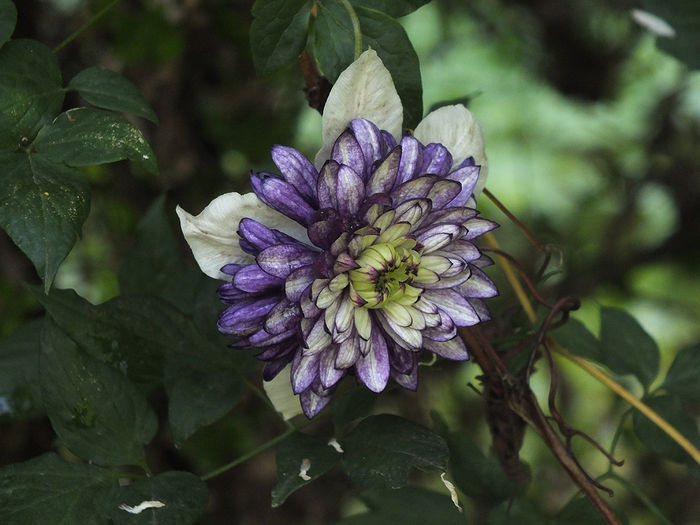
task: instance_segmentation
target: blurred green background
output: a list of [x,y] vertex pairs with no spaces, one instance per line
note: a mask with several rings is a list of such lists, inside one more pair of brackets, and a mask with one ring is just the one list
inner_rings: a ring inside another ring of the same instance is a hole
[[[584,304],[576,316],[596,333],[600,305],[626,307],[662,347],[662,376],[678,350],[700,339],[700,75],[656,48],[655,37],[636,25],[629,14],[636,2],[593,0],[443,0],[430,3],[402,20],[420,58],[426,110],[438,102],[465,98],[485,130],[490,168],[487,186],[554,254],[540,288],[548,298],[576,295]],[[131,245],[140,219],[156,196],[166,191],[174,225],[176,203],[196,214],[215,196],[228,191],[249,191],[248,172],[274,169],[268,154],[272,143],[294,145],[312,158],[320,144],[320,114],[306,106],[300,71],[291,67],[270,78],[258,78],[251,63],[249,36],[251,0],[124,0],[101,21],[58,54],[66,82],[85,66],[101,65],[121,72],[141,88],[159,116],[160,126],[138,121],[154,147],[162,174],[156,179],[135,172],[125,163],[87,170],[93,189],[92,211],[80,240],[58,273],[56,287],[73,289],[96,304],[119,294],[116,271]],[[269,452],[213,481],[211,507],[201,523],[330,523],[359,506],[338,473],[297,493],[280,509],[269,510],[269,491],[275,480],[273,455]],[[485,451],[490,442],[480,399],[466,384],[477,384],[478,367],[441,363],[423,372],[420,395],[394,390],[381,396],[377,410],[399,411],[429,425],[431,409],[440,411],[451,426],[473,437]],[[279,433],[282,424],[250,395],[241,406],[219,423],[198,433],[179,451],[162,435],[150,450],[154,463],[204,473]],[[629,459],[620,472],[633,481],[677,524],[700,524],[700,482],[684,468],[645,452],[630,431],[628,419],[616,457]],[[564,372],[560,408],[570,422],[608,446],[626,405],[566,362],[558,362]],[[31,37],[54,47],[109,2],[93,0],[21,0],[16,38]],[[0,335],[5,335],[42,311],[23,289],[21,282],[39,282],[31,265],[6,236],[0,232]],[[528,432],[521,457],[532,466],[535,480],[528,493],[546,512],[555,513],[576,491],[537,436]],[[5,423],[0,405],[0,464],[23,460],[51,446],[51,431],[46,422]],[[496,234],[501,246],[534,275],[543,257],[487,198],[479,198],[482,214],[503,224]],[[612,503],[628,512],[632,524],[656,523],[628,490],[611,482],[617,494]],[[516,302],[497,268],[489,269],[502,288],[502,296],[491,303],[495,321],[513,318]],[[608,467],[605,458],[583,442],[575,442],[582,462],[596,476]],[[547,373],[535,373],[532,386],[544,397],[549,386]],[[479,505],[466,500],[467,515],[479,516]],[[621,381],[639,396],[642,388],[624,377]],[[194,264],[183,240],[182,258]]]

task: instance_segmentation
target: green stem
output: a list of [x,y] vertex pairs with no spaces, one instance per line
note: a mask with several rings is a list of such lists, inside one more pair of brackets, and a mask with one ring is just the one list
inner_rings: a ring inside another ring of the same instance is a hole
[[238,458],[233,461],[214,470],[200,477],[201,481],[206,481],[223,473],[254,457],[278,443],[294,432],[295,428],[289,428],[288,430]]
[[362,37],[360,25],[359,20],[356,13],[349,0],[341,0],[350,17],[352,24],[355,44],[354,57],[355,60],[358,59],[362,52]]
[[609,472],[600,477],[600,482],[604,479],[613,479],[622,485],[639,499],[655,517],[658,523],[665,525],[673,525],[673,523],[668,520],[657,506],[635,485],[623,477],[613,472]]
[[58,52],[98,21],[121,0],[113,0],[97,13],[90,18],[87,22],[65,39],[52,50],[54,54]]

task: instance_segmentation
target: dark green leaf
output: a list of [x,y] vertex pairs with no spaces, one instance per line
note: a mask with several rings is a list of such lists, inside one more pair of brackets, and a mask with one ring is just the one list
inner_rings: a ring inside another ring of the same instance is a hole
[[144,445],[151,440],[157,429],[157,419],[143,396],[123,374],[80,351],[77,345],[54,324],[46,320],[44,324],[40,362],[41,385],[43,402],[55,431],[63,443],[76,455],[102,465],[145,465]]
[[90,67],[77,74],[69,84],[67,88],[77,90],[86,101],[95,106],[119,112],[129,113],[146,118],[154,123],[158,123],[158,118],[138,88],[126,78],[111,70],[99,67]]
[[564,348],[573,354],[581,357],[599,362],[604,362],[604,358],[600,344],[596,337],[578,320],[571,318],[567,323],[553,332],[554,337]]
[[13,33],[17,19],[17,12],[12,0],[0,0],[0,48],[4,45]]
[[510,525],[514,524],[521,525],[541,525],[548,522],[543,514],[536,509],[533,504],[526,500],[522,499],[515,499],[502,502],[488,514],[486,525]]
[[[415,128],[422,116],[422,87],[418,57],[403,27],[394,19],[381,12],[358,6],[355,10],[360,23],[363,49],[370,47],[375,50],[391,74],[404,108],[404,127]],[[338,76],[354,59],[354,37],[351,20],[346,10],[338,0],[317,1],[318,15],[314,28],[314,43],[315,53],[324,74],[334,83]]]
[[[570,525],[574,524],[597,525],[605,525],[608,523],[596,510],[587,498],[578,496],[573,498],[559,513],[553,521],[553,525]],[[629,521],[617,511],[614,512],[624,525]]]
[[[188,472],[170,471],[151,478],[139,480],[130,485],[120,488],[119,493],[110,508],[111,517],[115,525],[190,525],[195,524],[207,505],[209,495],[206,485],[196,476]],[[133,508],[145,501],[156,501],[164,504],[160,507],[154,507],[144,510],[137,514],[131,513],[119,508],[120,504]]]
[[685,401],[700,401],[700,343],[680,351],[675,358],[668,372],[663,385],[666,390]]
[[144,382],[162,379],[165,353],[185,343],[181,331],[187,324],[187,320],[167,303],[154,297],[118,297],[98,306],[92,305],[71,290],[53,290],[50,295],[34,294],[46,309],[58,326],[72,337],[82,348],[101,361],[126,373],[133,381]]
[[700,24],[700,4],[695,0],[644,0],[642,4],[645,10],[662,19],[672,27],[675,32],[675,36],[671,38],[657,37],[657,44],[660,49],[666,51],[687,64],[692,69],[700,69]]
[[77,171],[64,165],[54,163],[43,156],[20,153],[0,155],[0,224],[16,244],[31,260],[44,282],[45,291],[50,288],[58,268],[80,235],[81,227],[89,212],[90,194],[89,185]]
[[[192,347],[192,354],[172,353],[168,355],[165,372],[165,384],[169,399],[169,420],[175,444],[179,446],[197,430],[218,420],[237,404],[245,389],[245,377],[254,360],[244,352],[224,346],[217,347],[202,339],[197,347]],[[210,346],[212,351],[203,360],[201,349],[205,346]],[[219,354],[216,359],[211,358],[214,351]]]
[[7,418],[24,418],[36,416],[42,412],[41,393],[38,387],[38,375],[37,371],[41,344],[41,321],[32,321],[21,326],[12,334],[0,340],[0,420]]
[[154,174],[158,172],[157,163],[153,152],[140,131],[123,117],[113,112],[89,107],[68,110],[57,117],[51,125],[42,128],[35,143],[36,150],[56,162],[63,162],[71,166],[84,166],[107,163],[128,159],[141,167],[146,171]]
[[266,76],[295,61],[306,45],[308,25],[313,2],[309,0],[256,0],[252,10],[254,18],[250,31],[251,49],[256,69],[260,75]]
[[518,494],[519,490],[523,490],[525,486],[519,488],[510,482],[498,460],[492,456],[485,456],[472,440],[466,434],[453,432],[448,436],[447,441],[450,453],[450,471],[458,488],[467,495],[487,502],[496,503],[513,497]]
[[[658,454],[677,462],[693,462],[689,455],[659,427],[639,412],[635,411],[633,415],[633,424],[636,435],[649,449]],[[662,395],[643,399],[646,404],[663,418],[695,446],[700,446],[700,433],[694,419],[684,410],[682,402],[678,397],[670,395]]]
[[371,510],[366,513],[352,516],[336,523],[336,525],[426,525],[430,524],[449,525],[465,525],[464,517],[451,501],[446,490],[443,494],[417,487],[408,486],[401,489],[381,489],[364,492],[361,496]]
[[78,463],[69,463],[51,452],[22,463],[10,465],[0,469],[0,523],[16,525],[61,524],[104,525],[108,523],[104,510],[108,508],[118,492],[118,481],[110,471],[95,466]]
[[361,386],[357,386],[347,391],[334,395],[332,403],[332,415],[334,426],[338,435],[342,435],[343,430],[347,425],[360,418],[368,415],[371,411],[377,397],[376,394]]
[[122,295],[155,295],[163,298],[182,309],[191,307],[192,300],[200,283],[193,270],[186,269],[183,261],[181,248],[167,215],[175,216],[171,209],[166,211],[166,199],[162,194],[151,206],[138,225],[134,243],[119,269],[119,287]]
[[353,481],[363,486],[370,487],[400,488],[405,485],[409,470],[413,467],[426,471],[431,470],[445,471],[447,466],[448,450],[445,441],[439,436],[426,428],[400,417],[391,415],[380,415],[366,418],[341,441],[345,451],[343,458],[344,468]]
[[408,14],[416,10],[430,1],[431,0],[351,0],[351,3],[355,6],[370,8],[387,14],[392,17],[400,17]]
[[[278,481],[272,492],[271,507],[278,507],[283,504],[287,497],[297,490],[330,470],[340,459],[340,454],[324,440],[316,437],[299,432],[295,432],[284,439],[278,447],[276,458]],[[302,464],[305,460],[309,460],[309,467],[305,473],[310,479],[306,480],[300,477]]]
[[633,317],[623,310],[612,308],[603,308],[601,312],[601,330],[600,337],[604,363],[613,371],[619,374],[634,374],[646,388],[657,376],[659,367],[659,350],[654,340],[650,337]]
[[57,62],[50,49],[35,40],[13,40],[4,45],[0,50],[0,125],[0,151],[16,151],[20,145],[31,142],[41,127],[50,122],[60,110],[63,103],[64,95],[60,70]]

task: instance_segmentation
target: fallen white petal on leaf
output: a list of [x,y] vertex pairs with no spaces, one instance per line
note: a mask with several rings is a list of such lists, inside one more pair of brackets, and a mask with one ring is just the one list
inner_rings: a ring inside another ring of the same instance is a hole
[[451,499],[453,503],[458,509],[461,513],[463,510],[459,504],[459,502],[455,487],[451,482],[446,479],[446,474],[444,471],[440,476],[443,483],[449,492]]
[[334,438],[332,438],[328,441],[328,445],[332,447],[339,453],[343,453],[344,451],[341,446],[339,442]]
[[165,506],[164,502],[156,501],[144,501],[139,504],[133,507],[125,504],[121,504],[118,508],[132,514],[139,514],[143,511],[150,508],[160,508]]
[[309,459],[305,457],[302,461],[300,468],[299,477],[305,481],[307,481],[311,480],[311,477],[307,474],[311,467],[311,463]]
[[275,409],[282,417],[285,421],[290,419],[297,415],[303,413],[298,395],[294,394],[291,383],[290,373],[292,365],[288,365],[281,371],[270,381],[263,381],[263,387],[267,395]]
[[653,34],[661,37],[672,38],[676,37],[676,32],[673,27],[664,20],[656,15],[640,9],[631,9],[631,15],[634,21],[639,25]]

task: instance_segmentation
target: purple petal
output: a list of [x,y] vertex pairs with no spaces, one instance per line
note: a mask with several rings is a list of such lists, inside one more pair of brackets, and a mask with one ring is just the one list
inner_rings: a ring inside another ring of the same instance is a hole
[[336,188],[338,173],[340,166],[337,162],[330,160],[323,165],[320,171],[317,183],[317,190],[319,209],[328,208],[337,209],[337,192]]
[[399,164],[401,160],[401,147],[396,147],[391,152],[374,170],[369,179],[367,186],[367,195],[371,195],[379,193],[388,193],[394,186],[398,172]]
[[238,233],[241,238],[241,247],[244,240],[253,250],[248,252],[256,255],[262,250],[271,246],[284,243],[294,243],[301,244],[301,242],[278,230],[268,228],[264,225],[253,219],[249,218],[244,218],[240,221]]
[[418,140],[411,136],[404,136],[400,142],[402,152],[395,184],[399,185],[414,178],[417,174],[418,168],[421,164],[423,147]]
[[445,178],[459,182],[461,185],[461,191],[449,204],[449,206],[464,206],[469,199],[478,180],[480,170],[480,166],[467,166],[459,169],[448,174]]
[[291,272],[300,267],[309,265],[313,263],[318,254],[299,244],[281,244],[264,249],[260,252],[256,259],[259,266],[266,272],[271,275],[284,279],[289,276]]
[[408,200],[396,207],[396,213],[393,223],[406,222],[412,226],[410,231],[415,231],[421,224],[431,211],[432,207],[431,201],[427,199],[413,199]]
[[461,239],[463,240],[454,241],[445,251],[458,257],[467,262],[472,262],[479,258],[481,254],[476,246],[472,242]]
[[332,387],[345,375],[345,370],[336,368],[335,363],[337,353],[335,349],[323,352],[319,364],[319,378],[322,386],[327,389]]
[[299,305],[295,303],[290,303],[289,299],[283,299],[271,310],[265,320],[264,325],[265,330],[271,334],[280,334],[293,328],[299,324],[301,314]]
[[338,163],[349,167],[362,176],[365,174],[369,163],[365,164],[365,159],[360,145],[350,129],[346,129],[338,138],[335,142],[331,151],[331,159]]
[[418,387],[418,368],[417,363],[414,367],[409,373],[405,374],[400,373],[392,370],[391,375],[394,380],[401,386],[409,390],[416,391]]
[[423,292],[425,298],[434,303],[448,315],[457,326],[470,326],[478,323],[480,320],[476,312],[466,299],[457,292],[451,289],[430,289]]
[[441,179],[434,175],[427,175],[412,179],[397,186],[393,189],[390,195],[394,206],[395,207],[408,200],[426,197],[436,182]]
[[342,165],[338,171],[338,178],[336,186],[337,196],[336,195],[338,205],[337,210],[342,217],[355,217],[365,196],[365,189],[363,180],[352,168]]
[[447,179],[443,179],[437,181],[426,196],[426,198],[430,199],[432,203],[433,209],[441,209],[456,197],[461,192],[461,186],[458,182]]
[[260,293],[271,290],[279,286],[283,283],[282,279],[273,276],[264,271],[256,265],[248,265],[237,273],[232,283],[242,291],[253,293]]
[[339,345],[335,360],[334,366],[339,369],[346,369],[354,365],[357,359],[360,355],[359,340],[359,336],[354,336],[347,339]]
[[409,373],[416,365],[416,352],[404,349],[396,345],[388,344],[390,363],[391,369],[401,374]]
[[383,335],[377,330],[373,330],[371,340],[371,349],[366,356],[360,355],[357,360],[355,366],[356,371],[359,378],[369,389],[375,392],[381,392],[387,384],[390,373],[389,359],[387,345]]
[[423,332],[424,340],[428,338],[435,341],[446,341],[455,337],[457,333],[457,329],[455,324],[449,314],[447,314],[443,309],[437,309],[441,319],[441,324],[438,326],[430,328],[426,328]]
[[299,192],[293,185],[275,176],[269,174],[262,173],[251,176],[251,183],[256,194],[265,204],[305,226],[308,226],[315,210]]
[[301,297],[313,282],[315,278],[315,273],[312,266],[304,266],[298,268],[290,273],[285,282],[285,292],[288,299],[293,302],[300,302]]
[[248,265],[240,264],[225,264],[220,270],[221,272],[231,276],[235,276],[237,272],[246,267]]
[[332,208],[323,208],[314,215],[313,223],[309,227],[307,232],[310,240],[317,246],[321,248],[328,249],[334,241],[343,231],[343,224],[336,210]]
[[467,299],[476,312],[479,317],[481,322],[487,321],[491,319],[490,313],[483,300],[474,298]]
[[314,417],[331,401],[331,395],[321,396],[318,395],[310,388],[300,394],[300,402],[305,416],[310,419]]
[[385,130],[381,130],[381,135],[384,143],[384,147],[382,149],[382,155],[384,155],[389,151],[396,147],[397,143],[394,137],[389,132]]
[[232,283],[226,283],[218,288],[217,293],[221,301],[227,304],[232,304],[241,300],[249,297],[249,293],[241,291]]
[[218,323],[219,330],[223,333],[235,334],[241,332],[245,332],[258,327],[261,323],[264,317],[279,301],[279,297],[273,296],[252,300],[242,301],[229,307],[223,311],[219,318]]
[[268,346],[277,344],[296,336],[297,331],[296,327],[280,334],[270,334],[263,329],[262,329],[248,337],[248,342],[246,346]]
[[418,171],[419,174],[432,174],[442,176],[447,174],[452,166],[452,157],[446,147],[441,144],[435,143],[431,143],[426,145],[422,153],[422,158],[420,167]]
[[299,345],[297,341],[293,339],[289,339],[280,343],[268,346],[261,352],[255,356],[258,360],[269,361],[285,356],[289,356],[290,360],[293,353],[299,349]]
[[423,344],[424,348],[446,359],[462,361],[469,359],[469,356],[465,345],[462,338],[457,336],[447,341],[437,341],[425,338]]
[[492,221],[486,219],[480,218],[474,218],[464,224],[468,231],[464,238],[467,240],[471,240],[476,238],[498,227],[498,224]]
[[424,253],[427,254],[442,248],[464,235],[465,231],[464,227],[454,224],[440,224],[421,231],[416,236],[416,240],[422,244],[424,248]]
[[373,163],[381,158],[383,154],[382,150],[384,146],[379,128],[373,123],[365,119],[355,119],[351,122],[350,127],[356,139],[363,154],[366,165],[370,167]]
[[470,278],[461,284],[458,289],[459,293],[465,297],[484,298],[494,297],[498,295],[498,291],[495,285],[485,273],[474,265],[470,265],[471,273]]
[[274,162],[287,182],[293,185],[299,192],[303,196],[311,203],[315,204],[317,200],[316,193],[316,186],[318,174],[312,163],[298,151],[290,147],[275,145],[271,151],[271,155]]
[[275,377],[286,367],[291,360],[294,354],[290,353],[289,354],[272,360],[267,363],[266,364],[263,370],[263,380],[267,381],[271,381]]
[[310,355],[304,356],[302,352],[297,352],[294,357],[291,368],[291,381],[293,390],[295,394],[299,394],[308,388],[318,377],[318,365],[321,357],[321,353],[317,353]]

